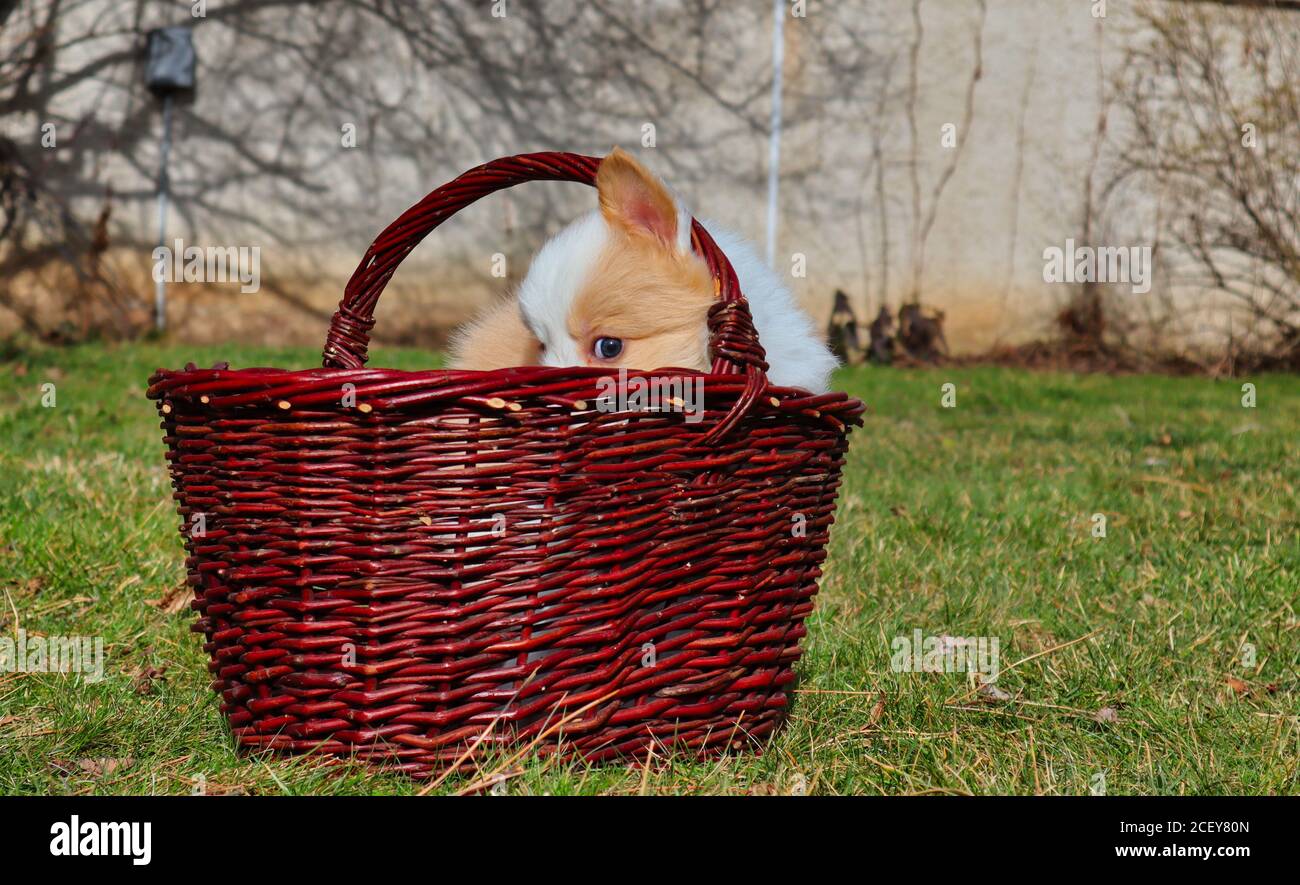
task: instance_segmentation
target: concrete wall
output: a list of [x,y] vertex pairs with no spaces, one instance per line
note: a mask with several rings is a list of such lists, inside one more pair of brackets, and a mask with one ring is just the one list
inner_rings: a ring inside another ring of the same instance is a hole
[[[807,18],[786,21],[788,112],[798,123],[784,139],[778,260],[788,272],[803,255],[807,276],[791,280],[806,306],[821,319],[837,286],[848,291],[864,315],[884,302],[895,306],[918,286],[921,299],[946,311],[950,342],[969,352],[1046,335],[1069,289],[1043,281],[1043,248],[1083,238],[1083,203],[1104,84],[1130,41],[1141,39],[1131,3],[1112,2],[1101,20],[1090,0],[989,0],[983,21],[976,0],[923,0],[917,31],[912,0],[866,2],[807,4]],[[241,296],[228,287],[172,286],[178,333],[196,340],[253,337],[274,342],[316,342],[322,333],[316,312],[329,313],[369,237],[429,189],[463,169],[510,150],[563,149],[596,152],[621,142],[657,169],[692,168],[688,180],[669,179],[697,213],[763,242],[767,142],[763,133],[737,126],[703,90],[682,90],[671,109],[642,115],[660,134],[655,148],[639,148],[638,95],[611,82],[614,100],[627,102],[627,118],[593,126],[576,121],[567,143],[460,144],[430,159],[392,155],[366,125],[366,101],[342,101],[335,114],[315,113],[286,129],[277,123],[296,94],[309,90],[301,64],[290,64],[255,87],[242,79],[249,47],[236,29],[198,28],[203,84],[191,121],[179,124],[174,172],[179,199],[171,233],[193,243],[261,244],[263,276],[307,309],[291,308],[268,293]],[[507,285],[489,273],[494,252],[511,256],[511,279],[518,279],[525,256],[566,218],[592,204],[592,194],[564,185],[532,185],[549,190],[544,213],[529,196],[496,195],[422,244],[395,279],[381,311],[381,333],[403,330],[409,340],[429,343]],[[186,196],[207,161],[192,146],[202,118],[239,121],[251,145],[286,136],[328,189],[319,214],[265,180],[232,178],[202,192],[202,203]],[[809,47],[810,19],[829,33],[828,18],[869,34],[874,80],[859,84],[847,107],[809,114],[807,98],[827,77],[825,47]],[[152,131],[128,156],[107,156],[98,175],[122,197],[114,218],[122,240],[152,238],[155,211],[149,197],[157,114],[141,118]],[[412,60],[382,41],[347,63],[361,67],[377,91],[406,84],[404,110],[435,133],[462,126],[435,85],[411,74]],[[719,90],[740,95],[769,70],[770,5],[757,1],[734,21],[745,51]],[[125,119],[149,97],[90,85],[66,99],[108,107]],[[961,131],[980,33],[981,75],[975,85],[969,131]],[[359,148],[339,148],[339,120],[361,124]],[[681,15],[638,3],[652,44],[656,16]],[[917,53],[915,101],[908,97],[913,43]],[[176,9],[151,10],[154,24],[175,19]],[[918,276],[919,230],[930,225]],[[944,146],[948,123],[962,147]],[[530,34],[513,34],[526,52]],[[6,123],[26,131],[36,120]],[[688,145],[673,132],[695,135]]]

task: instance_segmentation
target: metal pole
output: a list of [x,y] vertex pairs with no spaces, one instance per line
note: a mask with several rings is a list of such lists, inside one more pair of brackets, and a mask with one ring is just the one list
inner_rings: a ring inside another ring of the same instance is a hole
[[778,199],[782,113],[783,58],[784,54],[783,32],[786,0],[773,0],[774,31],[772,52],[773,76],[769,155],[766,255],[768,264],[774,267],[778,218]]
[[[163,96],[163,131],[158,178],[158,242],[160,247],[166,248],[166,224],[168,200],[168,161],[171,145],[173,96],[169,93]],[[158,331],[164,331],[166,323],[166,287],[165,274],[154,273],[156,277],[155,296],[155,324]]]

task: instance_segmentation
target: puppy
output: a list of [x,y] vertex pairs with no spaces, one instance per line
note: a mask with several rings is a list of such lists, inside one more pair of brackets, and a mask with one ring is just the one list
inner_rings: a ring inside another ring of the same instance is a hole
[[[535,257],[519,289],[518,300],[493,306],[457,333],[451,345],[453,368],[483,370],[523,365],[590,366],[649,370],[670,367],[709,371],[707,313],[715,297],[713,280],[707,266],[690,248],[690,214],[680,209],[667,188],[627,153],[617,148],[601,161],[596,180],[599,208],[577,219],[544,245]],[[706,222],[705,226],[735,270],[769,363],[768,381],[777,386],[799,387],[817,393],[826,391],[836,361],[784,284],[744,238]]]

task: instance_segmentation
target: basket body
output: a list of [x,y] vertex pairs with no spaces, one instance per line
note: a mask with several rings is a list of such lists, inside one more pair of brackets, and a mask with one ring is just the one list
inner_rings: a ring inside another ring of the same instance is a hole
[[825,552],[849,429],[861,420],[862,404],[843,395],[770,388],[750,374],[677,372],[674,378],[703,385],[703,412],[649,411],[599,399],[608,371],[530,367],[487,372],[374,370],[347,366],[304,371],[215,369],[158,370],[148,392],[158,403],[198,618],[222,710],[241,746],[353,756],[424,776],[469,762],[475,749],[508,745],[599,760],[661,746],[704,755],[764,739],[781,721]]

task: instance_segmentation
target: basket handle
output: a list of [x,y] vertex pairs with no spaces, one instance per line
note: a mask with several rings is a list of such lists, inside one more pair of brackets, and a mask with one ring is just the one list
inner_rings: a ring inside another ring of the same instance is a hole
[[[562,152],[541,152],[498,159],[472,169],[428,194],[394,221],[372,242],[347,284],[344,295],[330,323],[323,355],[324,367],[354,369],[365,365],[376,302],[401,261],[435,228],[464,207],[493,192],[528,181],[551,180],[574,181],[593,186],[601,158]],[[746,302],[730,262],[699,222],[692,219],[692,245],[713,274],[718,300],[708,311],[713,374],[747,374],[746,392],[716,431],[723,432],[739,419],[765,387],[767,363]]]

